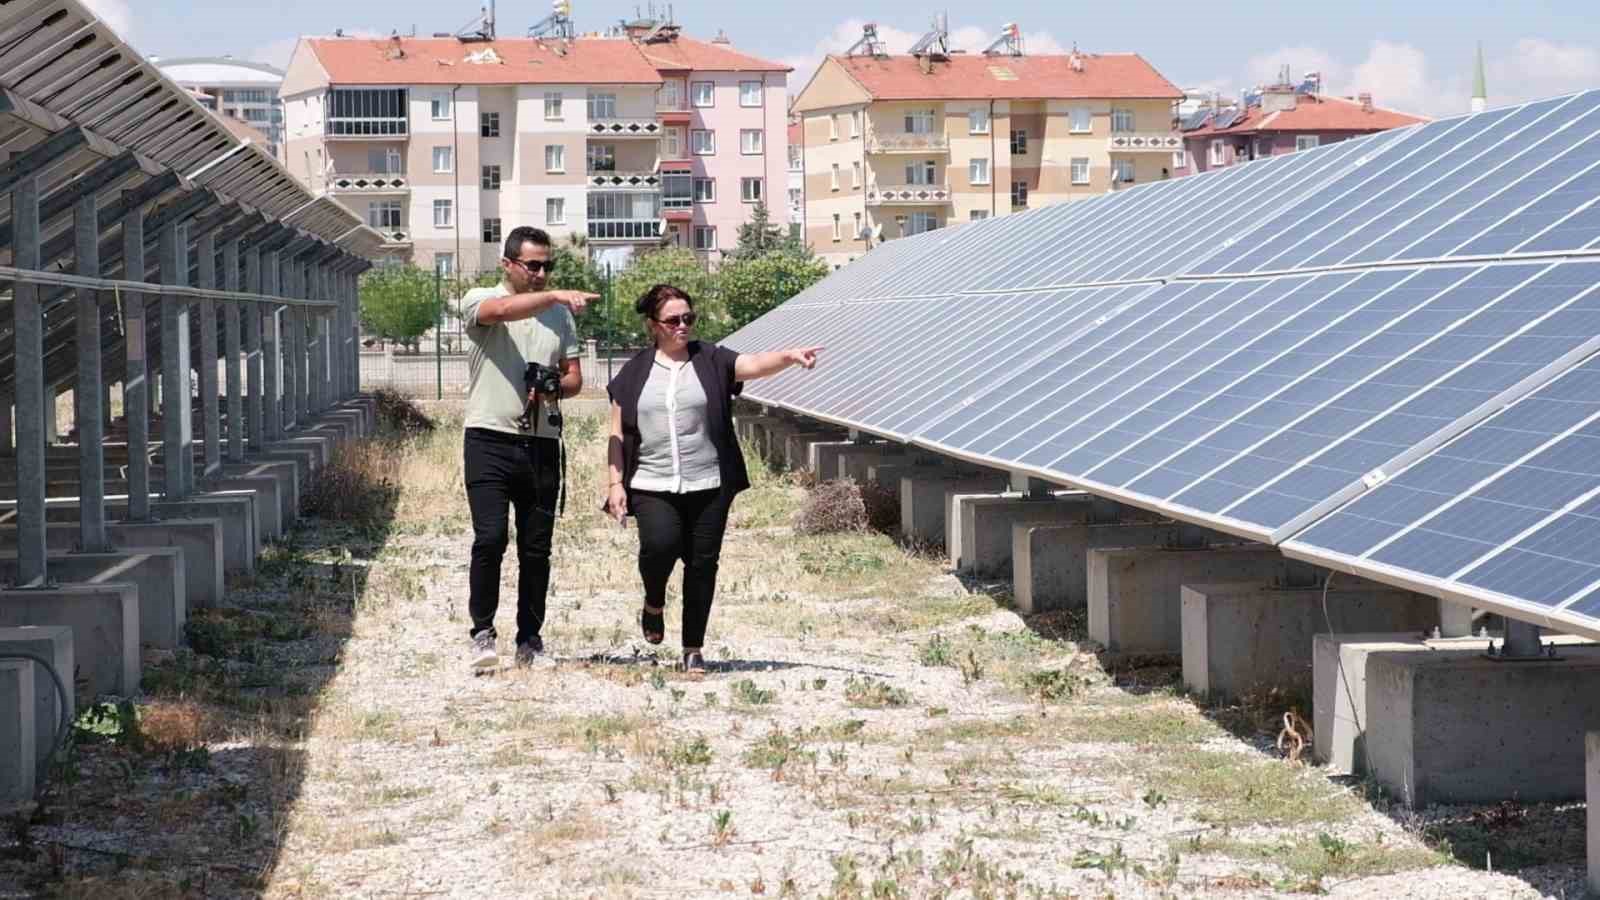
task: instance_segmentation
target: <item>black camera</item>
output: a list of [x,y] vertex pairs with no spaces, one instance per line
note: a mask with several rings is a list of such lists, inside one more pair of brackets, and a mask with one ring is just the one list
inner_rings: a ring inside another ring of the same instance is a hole
[[[539,397],[549,397],[559,404],[560,394],[560,373],[558,369],[530,361],[526,367],[524,375],[525,391],[532,395],[526,400],[523,413],[516,421],[519,428],[525,432],[533,428],[532,416]],[[562,420],[558,411],[552,410],[548,419],[550,426],[561,428]]]

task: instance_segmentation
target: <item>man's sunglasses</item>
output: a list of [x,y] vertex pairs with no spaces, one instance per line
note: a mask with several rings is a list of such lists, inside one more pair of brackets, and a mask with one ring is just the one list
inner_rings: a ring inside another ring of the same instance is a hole
[[695,312],[688,312],[683,314],[660,319],[656,319],[657,322],[671,328],[677,328],[680,324],[686,327],[694,327],[698,317]]
[[553,271],[553,261],[541,260],[524,260],[507,257],[507,261],[515,264],[532,274],[542,271],[547,272]]

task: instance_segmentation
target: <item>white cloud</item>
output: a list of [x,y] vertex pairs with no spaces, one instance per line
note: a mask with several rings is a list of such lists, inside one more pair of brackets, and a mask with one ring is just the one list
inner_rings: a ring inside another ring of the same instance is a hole
[[85,6],[126,42],[133,38],[133,15],[131,6],[128,0],[85,0]]
[[1537,38],[1524,38],[1515,42],[1505,55],[1486,50],[1486,80],[1491,105],[1495,105],[1563,94],[1600,85],[1600,48],[1554,42]]
[[[837,25],[807,53],[785,57],[781,61],[795,69],[790,81],[795,93],[802,89],[826,55],[843,53],[861,39],[865,19],[851,18]],[[973,24],[949,28],[948,42],[951,49],[977,53],[985,49],[997,39],[999,33]],[[929,29],[910,31],[879,23],[877,27],[878,37],[890,54],[905,54]],[[1071,50],[1048,32],[1024,32],[1022,37],[1028,54],[1062,54]]]

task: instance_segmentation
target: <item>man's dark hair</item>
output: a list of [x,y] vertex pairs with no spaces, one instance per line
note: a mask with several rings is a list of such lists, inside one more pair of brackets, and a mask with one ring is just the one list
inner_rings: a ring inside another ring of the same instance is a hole
[[551,239],[547,232],[541,229],[530,226],[520,226],[513,229],[506,238],[503,252],[506,259],[519,259],[523,243],[530,243],[547,248],[551,247]]
[[663,283],[658,283],[646,290],[636,302],[636,311],[645,318],[655,319],[661,307],[670,300],[677,299],[683,300],[692,310],[694,305],[692,298],[684,291],[674,286]]

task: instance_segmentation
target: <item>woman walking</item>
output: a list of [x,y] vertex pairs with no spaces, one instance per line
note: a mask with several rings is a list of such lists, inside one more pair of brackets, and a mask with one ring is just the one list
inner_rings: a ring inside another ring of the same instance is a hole
[[712,604],[722,542],[733,496],[749,486],[748,474],[732,423],[732,401],[746,381],[769,377],[795,365],[813,369],[820,347],[743,354],[692,338],[696,318],[691,297],[676,287],[657,283],[635,304],[653,345],[633,357],[610,382],[611,422],[608,446],[606,512],[620,523],[630,514],[637,519],[640,538],[639,568],[645,589],[640,621],[644,639],[653,644],[663,641],[666,584],[677,561],[684,561],[682,642],[684,671],[705,673],[704,638]]

